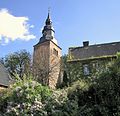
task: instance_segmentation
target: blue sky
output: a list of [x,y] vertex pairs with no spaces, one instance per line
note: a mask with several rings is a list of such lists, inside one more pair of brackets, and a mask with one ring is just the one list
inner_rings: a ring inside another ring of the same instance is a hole
[[[41,33],[40,31],[41,29],[44,25],[47,15],[48,11],[48,7],[51,7],[51,16],[53,24],[53,26],[55,30],[55,36],[58,41],[59,45],[62,49],[62,53],[65,54],[68,52],[68,48],[72,46],[81,46],[83,41],[88,40],[90,41],[90,44],[108,43],[111,42],[120,41],[120,0],[0,0],[0,12],[9,14],[11,15],[9,15],[12,19],[21,21],[21,24],[25,22],[26,27],[24,28],[21,26],[21,28],[17,26],[6,25],[7,29],[11,33],[3,32],[3,28],[0,28],[0,57],[3,57],[8,54],[18,50],[25,49],[30,52],[33,53],[33,45],[34,45],[38,42],[40,37],[41,37]],[[24,36],[20,33],[19,29],[23,29],[26,31],[30,31]],[[0,27],[4,27],[4,23],[0,23]],[[8,19],[4,20],[2,21],[4,22]],[[0,17],[0,22],[2,22],[1,19]],[[18,24],[15,20],[16,24]],[[14,34],[19,34],[17,35]],[[18,35],[21,34],[20,36]]]

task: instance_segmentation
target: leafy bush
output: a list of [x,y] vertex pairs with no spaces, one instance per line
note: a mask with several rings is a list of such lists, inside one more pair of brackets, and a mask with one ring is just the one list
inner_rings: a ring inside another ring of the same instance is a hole
[[109,65],[108,69],[98,75],[100,77],[96,77],[95,81],[87,88],[89,89],[82,89],[79,87],[77,85],[75,89],[74,87],[74,91],[69,93],[68,96],[69,99],[76,99],[78,100],[79,114],[81,116],[99,116],[97,115],[104,116],[119,116],[120,114],[120,57],[118,57],[118,59],[113,63],[112,61],[111,65]]
[[70,101],[67,96],[67,90],[51,90],[47,87],[43,86],[37,82],[30,79],[29,80],[23,79],[25,80],[20,80],[15,83],[12,85],[10,87],[7,91],[3,93],[3,96],[1,96],[0,103],[0,110],[1,115],[10,116],[31,116],[62,116],[62,115],[66,116],[71,115],[71,116],[75,116],[77,115],[78,105],[76,100],[74,100]]
[[79,79],[78,81],[71,83],[71,86],[63,89],[57,90],[51,90],[47,87],[43,86],[37,82],[30,79],[18,80],[15,84],[11,85],[9,89],[8,90],[3,92],[0,99],[0,110],[1,115],[10,116],[63,116],[119,116],[120,114],[120,55],[118,55],[118,59],[114,62],[113,62],[109,65],[108,69],[104,71],[101,73],[99,73],[94,81],[89,81],[89,79]]
[[48,116],[77,116],[78,114],[77,115],[78,111],[78,107],[77,100],[69,100],[67,96],[67,91],[65,90],[56,90],[58,91],[54,91],[51,97],[53,98],[49,100],[52,100],[50,101],[49,102],[47,106],[46,104],[46,108],[48,111]]
[[27,115],[38,115],[36,114],[42,115],[46,115],[47,112],[43,109],[45,109],[45,102],[52,93],[52,91],[46,87],[42,86],[42,85],[35,81],[29,80],[19,80],[8,89],[7,94],[5,94],[2,98],[3,102],[2,103],[4,102],[4,107],[6,103],[6,107],[3,111],[4,114],[8,116],[10,115],[11,116],[22,115],[26,114]]

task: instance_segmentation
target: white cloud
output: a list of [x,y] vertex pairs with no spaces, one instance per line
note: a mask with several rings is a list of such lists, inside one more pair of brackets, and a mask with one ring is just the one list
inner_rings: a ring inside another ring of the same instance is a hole
[[31,25],[30,28],[34,28],[34,25]]
[[0,12],[0,44],[4,44],[2,45],[9,43],[9,41],[14,41],[18,39],[21,40],[25,40],[27,41],[31,39],[33,39],[36,37],[32,34],[30,34],[29,30],[30,28],[34,28],[34,25],[32,25],[28,24],[28,20],[30,20],[26,17],[19,17],[13,16],[13,15],[9,13],[7,9],[1,9]]

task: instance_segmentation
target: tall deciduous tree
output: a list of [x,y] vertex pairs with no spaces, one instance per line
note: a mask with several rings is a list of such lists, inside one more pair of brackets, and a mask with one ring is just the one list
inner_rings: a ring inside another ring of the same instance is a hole
[[16,74],[18,74],[19,78],[22,79],[24,75],[27,76],[30,74],[31,70],[31,57],[30,53],[25,50],[20,50],[20,51],[12,53],[12,54],[7,55],[4,59],[4,64],[5,66],[8,70],[11,75],[11,76],[15,77]]

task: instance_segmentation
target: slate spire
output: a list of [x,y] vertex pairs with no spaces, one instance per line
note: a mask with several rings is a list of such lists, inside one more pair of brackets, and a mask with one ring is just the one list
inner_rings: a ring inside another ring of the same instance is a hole
[[50,10],[48,10],[48,15],[45,23],[47,24],[45,25],[52,25],[52,22],[50,18]]
[[45,25],[42,31],[42,37],[41,37],[39,42],[41,43],[49,40],[53,41],[56,45],[57,44],[57,40],[55,39],[54,34],[55,33],[54,29],[52,25],[52,22],[50,16],[50,10],[48,10],[48,14],[47,18],[45,22]]

